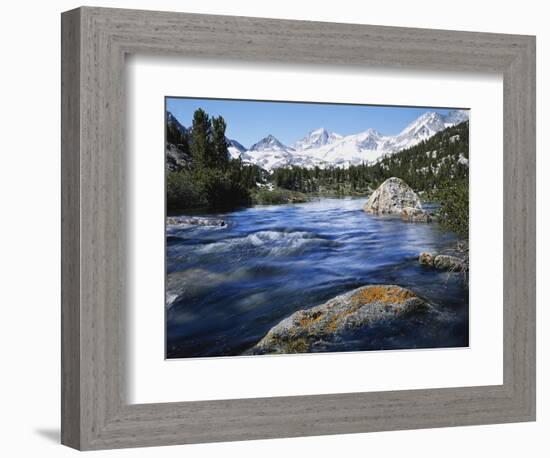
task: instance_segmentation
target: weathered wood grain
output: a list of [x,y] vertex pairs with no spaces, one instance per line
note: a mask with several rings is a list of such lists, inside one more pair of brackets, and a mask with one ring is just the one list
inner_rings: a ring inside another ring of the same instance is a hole
[[[526,36],[250,18],[95,8],[85,7],[62,14],[62,328],[62,443],[78,449],[94,449],[347,433],[533,420],[535,416],[535,38]],[[498,72],[504,75],[504,385],[493,386],[180,403],[129,405],[126,399],[125,341],[127,300],[126,231],[126,169],[124,59],[128,53],[168,54],[207,59],[218,58],[299,65],[371,67],[396,67],[452,71]]]
[[61,142],[61,205],[62,209],[61,234],[62,239],[61,248],[62,263],[61,278],[62,323],[61,330],[61,355],[62,359],[61,388],[62,411],[61,438],[63,443],[76,448],[80,447],[80,414],[81,410],[80,387],[80,280],[79,276],[80,270],[80,206],[79,202],[80,190],[80,56],[80,15],[78,11],[70,11],[63,16],[61,35],[62,46],[61,51],[61,87],[62,91],[61,110],[62,121]]

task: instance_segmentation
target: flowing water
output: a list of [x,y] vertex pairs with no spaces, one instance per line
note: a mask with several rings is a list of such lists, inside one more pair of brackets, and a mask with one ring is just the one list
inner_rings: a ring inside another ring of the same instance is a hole
[[468,346],[468,289],[462,274],[441,272],[418,265],[418,254],[423,251],[437,253],[452,247],[456,240],[453,234],[442,231],[436,223],[406,223],[395,217],[369,215],[360,210],[366,199],[326,199],[301,204],[252,207],[208,216],[222,219],[227,223],[223,227],[180,225],[167,227],[166,353],[169,358],[239,355],[254,345],[275,325],[293,312],[320,304],[337,295],[367,284],[396,284],[411,289],[443,313],[448,319],[419,327],[403,328],[398,331],[387,329],[388,335],[375,341],[341,343],[337,350],[346,351],[430,347]]

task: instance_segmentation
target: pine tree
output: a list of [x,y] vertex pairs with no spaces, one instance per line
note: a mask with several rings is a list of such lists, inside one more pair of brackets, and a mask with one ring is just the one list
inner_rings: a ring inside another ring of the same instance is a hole
[[212,158],[212,149],[213,151],[212,140],[211,123],[208,114],[203,110],[199,108],[194,113],[191,135],[192,139],[190,147],[191,154],[198,168],[207,168],[211,166]]
[[213,154],[213,161],[215,166],[222,169],[227,169],[229,162],[228,147],[225,134],[226,128],[226,122],[222,116],[212,118],[212,132]]
[[181,132],[179,148],[186,154],[191,154],[189,140],[190,140],[190,136],[188,131]]

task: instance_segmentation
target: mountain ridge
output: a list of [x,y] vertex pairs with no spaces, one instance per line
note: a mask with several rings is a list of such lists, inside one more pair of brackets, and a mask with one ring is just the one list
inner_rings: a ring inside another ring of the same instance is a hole
[[[283,167],[295,166],[308,168],[347,167],[364,163],[375,163],[390,155],[416,145],[448,127],[458,124],[469,119],[469,110],[451,110],[445,115],[432,111],[427,111],[411,122],[398,135],[385,135],[373,128],[354,134],[344,136],[321,127],[313,130],[289,146],[283,143],[271,134],[259,140],[248,149],[236,140],[227,138],[229,156],[234,159],[240,158],[244,163],[254,164],[268,171]],[[189,131],[169,111],[166,121]]]

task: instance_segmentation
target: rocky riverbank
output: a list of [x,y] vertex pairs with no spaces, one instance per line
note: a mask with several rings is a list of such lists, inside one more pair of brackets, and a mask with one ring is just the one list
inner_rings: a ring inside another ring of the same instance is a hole
[[418,260],[421,265],[431,268],[452,272],[460,272],[465,273],[469,271],[469,247],[467,242],[463,241],[458,243],[453,247],[446,250],[440,253],[432,253],[424,252],[420,253]]
[[179,216],[170,216],[166,218],[166,224],[170,226],[179,225],[204,226],[222,227],[226,226],[226,222],[222,219],[217,218],[201,217]]

